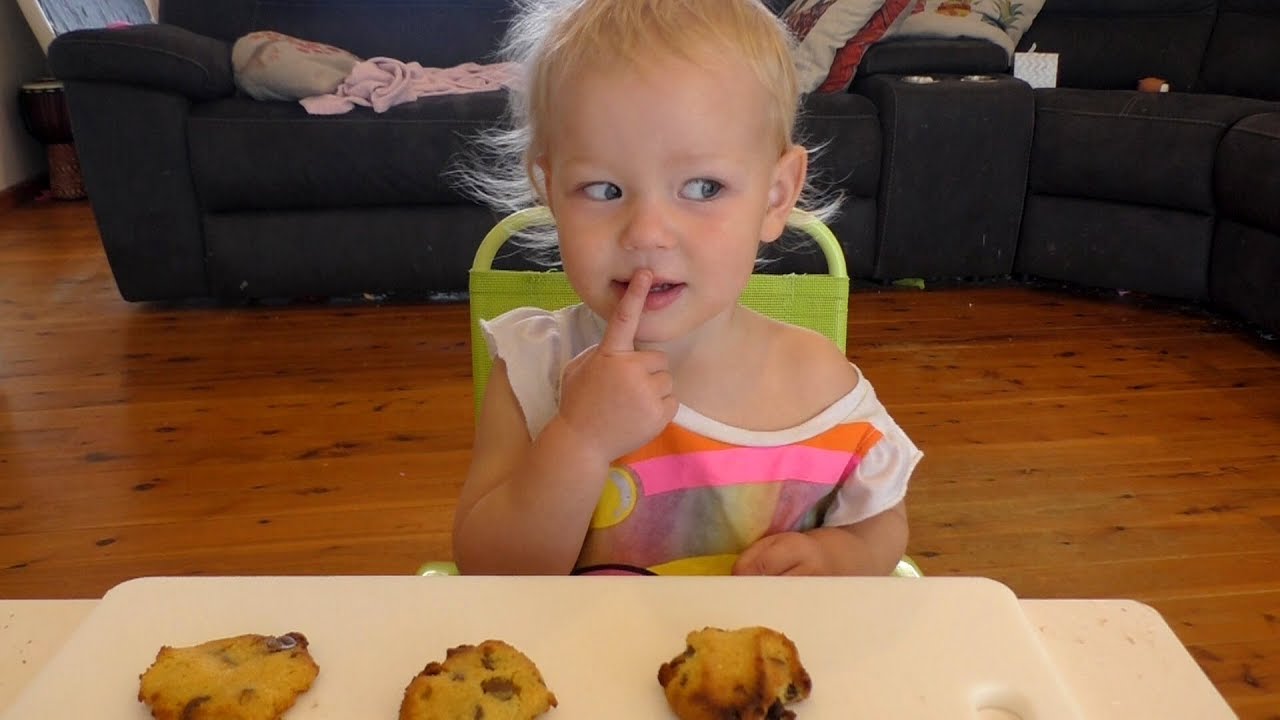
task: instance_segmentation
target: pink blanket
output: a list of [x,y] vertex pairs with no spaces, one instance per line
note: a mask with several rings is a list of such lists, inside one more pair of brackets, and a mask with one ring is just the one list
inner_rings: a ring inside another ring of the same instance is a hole
[[374,57],[356,64],[349,74],[333,93],[302,98],[300,102],[308,113],[323,115],[347,113],[356,105],[370,107],[380,114],[395,105],[412,101],[422,96],[490,91],[512,86],[519,76],[517,63],[501,63],[486,65],[467,63],[450,68],[425,68],[416,62],[406,63],[392,58]]

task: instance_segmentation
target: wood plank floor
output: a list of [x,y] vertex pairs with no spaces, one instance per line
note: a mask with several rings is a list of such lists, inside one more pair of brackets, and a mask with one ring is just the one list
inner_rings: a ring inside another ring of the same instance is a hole
[[[452,506],[472,441],[467,315],[464,305],[297,305],[252,308],[162,307],[124,303],[115,290],[86,204],[25,206],[0,212],[0,598],[95,597],[129,577],[166,574],[404,574],[428,559],[448,558]],[[931,575],[983,575],[1005,582],[1021,597],[1132,597],[1158,608],[1241,718],[1280,718],[1280,344],[1202,311],[1116,294],[1093,296],[1024,287],[978,286],[926,291],[860,291],[852,296],[849,348],[891,411],[926,453],[910,494],[913,531],[909,551]]]

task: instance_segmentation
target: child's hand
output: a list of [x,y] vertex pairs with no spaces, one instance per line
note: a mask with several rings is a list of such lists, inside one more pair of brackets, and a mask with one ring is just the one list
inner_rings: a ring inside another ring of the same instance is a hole
[[658,351],[636,351],[635,337],[653,277],[649,270],[637,270],[608,323],[600,343],[572,360],[564,370],[559,415],[608,462],[650,441],[674,418],[677,406],[666,354]]
[[733,575],[764,575],[768,576],[791,575],[834,575],[822,543],[816,538],[801,532],[783,532],[761,538],[741,553],[732,570]]

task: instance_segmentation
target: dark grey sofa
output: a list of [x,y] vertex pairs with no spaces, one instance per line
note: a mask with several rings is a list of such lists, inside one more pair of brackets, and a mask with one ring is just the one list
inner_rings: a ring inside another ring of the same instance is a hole
[[[1273,211],[1280,174],[1275,123],[1260,115],[1280,109],[1280,2],[1255,0],[1049,0],[1020,46],[1060,52],[1060,88],[1036,91],[1036,115],[1027,198],[1015,267],[1016,272],[1096,286],[1127,289],[1209,303],[1275,330],[1280,328],[1280,238],[1262,239],[1280,229]],[[1169,80],[1175,91],[1167,95],[1134,92],[1135,78],[1158,76]],[[1246,225],[1252,234],[1247,245],[1239,238]]]
[[[1032,91],[1010,79],[1002,58],[887,42],[870,49],[852,89],[873,99],[881,114],[885,157],[875,278],[885,280],[906,276],[988,278],[1004,274],[1140,292],[1206,303],[1274,331],[1280,330],[1280,128],[1280,0],[1047,0],[1019,47],[1059,53],[1059,87]],[[1175,93],[1152,94],[1135,91],[1138,80],[1149,75],[1168,79]],[[902,82],[903,74],[927,72],[941,81],[924,87]],[[964,84],[965,73],[995,73],[999,82]]]
[[[86,30],[59,36],[49,49],[50,68],[65,83],[87,189],[119,291],[128,301],[210,297],[225,300],[286,296],[423,295],[464,290],[474,250],[496,216],[460,195],[441,172],[477,130],[498,121],[505,107],[505,92],[424,98],[377,114],[363,108],[338,116],[310,116],[294,102],[260,102],[236,93],[230,63],[231,43],[249,31],[268,29],[341,47],[362,57],[387,56],[443,68],[467,61],[491,60],[513,4],[510,0],[407,0],[362,3],[349,0],[164,0],[159,7],[159,24],[115,30]],[[814,97],[805,130],[814,141],[831,144],[818,166],[850,199],[834,228],[860,273],[873,253],[876,193],[880,175],[879,133],[874,106],[856,95]],[[814,257],[775,266],[799,270],[818,264]]]
[[[1280,221],[1271,202],[1279,185],[1276,140],[1280,93],[1280,0],[1049,0],[1021,44],[1060,53],[1060,88],[1034,91],[1011,77],[1003,50],[974,40],[911,40],[880,43],[867,52],[851,93],[807,97],[802,124],[808,143],[826,145],[815,168],[848,197],[844,213],[833,223],[855,279],[1026,277],[1132,290],[1201,302],[1280,331]],[[402,0],[364,4],[346,0],[163,0],[159,26],[69,33],[50,46],[50,67],[67,85],[76,138],[91,201],[120,291],[129,300],[376,294],[418,295],[463,290],[473,249],[495,217],[458,194],[440,173],[470,133],[501,116],[503,93],[424,99],[378,115],[361,109],[342,116],[311,117],[294,103],[263,103],[235,95],[228,54],[234,38],[252,30],[269,29],[344,47],[362,56],[387,55],[435,66],[489,58],[504,27],[511,0]],[[1136,79],[1150,75],[1168,78],[1177,92],[1165,96],[1136,93]],[[775,271],[812,269],[818,260],[798,256],[772,266]],[[928,86],[904,82],[904,76],[925,73],[940,80]]]

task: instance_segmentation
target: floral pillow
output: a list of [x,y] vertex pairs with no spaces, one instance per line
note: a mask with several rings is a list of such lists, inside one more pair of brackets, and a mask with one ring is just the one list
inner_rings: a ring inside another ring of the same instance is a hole
[[851,84],[859,63],[869,47],[896,28],[902,25],[913,9],[921,0],[886,0],[881,8],[874,13],[865,25],[838,50],[825,79],[818,88],[819,92],[829,93],[846,91]]
[[940,37],[946,38],[965,37],[987,40],[1003,47],[1011,58],[1019,40],[1043,7],[1045,0],[925,0],[924,11],[910,15],[895,32],[895,36]]
[[807,93],[815,90],[826,81],[838,52],[868,24],[887,2],[883,0],[796,0],[782,12],[780,17],[795,37],[794,57],[801,91]]
[[346,78],[360,58],[342,49],[320,43],[303,40],[272,31],[256,31],[237,39],[232,50],[232,62],[236,86],[254,99],[295,101],[305,97],[332,93]]

